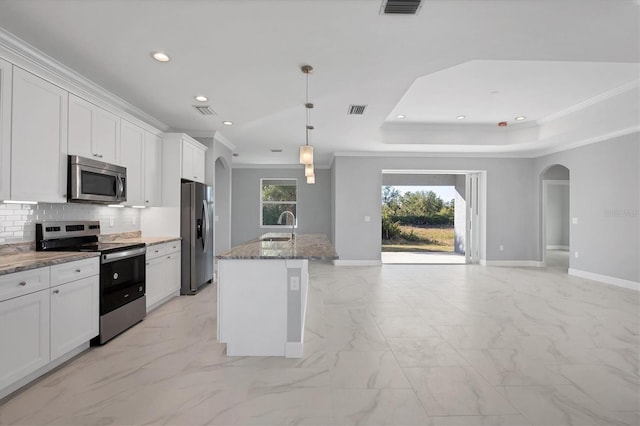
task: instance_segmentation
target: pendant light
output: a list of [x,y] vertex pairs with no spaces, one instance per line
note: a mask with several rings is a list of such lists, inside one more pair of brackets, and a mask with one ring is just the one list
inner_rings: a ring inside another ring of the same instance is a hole
[[311,175],[306,178],[307,180],[307,184],[315,184],[315,175]]
[[310,110],[314,107],[313,103],[309,102],[309,76],[313,71],[313,67],[309,65],[305,65],[301,67],[301,71],[306,75],[306,100],[305,104],[306,112],[306,122],[305,145],[300,147],[300,163],[306,165],[313,164],[313,147],[309,143],[309,131],[314,128],[309,124],[310,120]]
[[314,164],[312,163],[310,164],[306,164],[305,167],[305,177],[309,177],[314,175]]

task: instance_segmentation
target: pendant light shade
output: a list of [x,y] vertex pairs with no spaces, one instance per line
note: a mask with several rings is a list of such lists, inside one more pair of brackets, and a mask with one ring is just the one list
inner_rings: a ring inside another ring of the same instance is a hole
[[308,164],[306,165],[305,166],[305,177],[313,176],[314,174],[314,165],[312,164]]
[[315,175],[310,175],[312,176],[307,176],[307,184],[315,184]]
[[313,147],[309,145],[302,145],[304,146],[300,146],[300,163],[302,164],[309,165],[313,164]]

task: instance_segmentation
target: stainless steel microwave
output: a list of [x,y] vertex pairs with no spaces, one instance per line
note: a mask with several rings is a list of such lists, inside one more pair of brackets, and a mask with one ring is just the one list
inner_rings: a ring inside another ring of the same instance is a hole
[[126,168],[121,166],[114,165],[99,161],[74,155],[68,155],[68,201],[73,202],[109,204],[114,204],[121,203],[126,201]]

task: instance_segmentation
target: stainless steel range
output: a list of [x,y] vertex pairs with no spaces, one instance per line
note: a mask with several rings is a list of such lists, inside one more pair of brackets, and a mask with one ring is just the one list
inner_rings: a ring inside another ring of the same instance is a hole
[[98,221],[49,221],[36,224],[36,251],[79,251],[100,252],[100,334],[92,340],[92,344],[102,344],[139,322],[146,316],[145,277],[145,263],[146,247],[144,243],[99,243],[100,225]]

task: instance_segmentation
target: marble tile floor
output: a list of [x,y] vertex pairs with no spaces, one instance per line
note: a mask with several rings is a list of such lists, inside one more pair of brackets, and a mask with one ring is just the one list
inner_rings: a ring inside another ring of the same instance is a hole
[[640,425],[639,293],[569,276],[553,268],[497,268],[466,265],[386,265],[379,267],[337,267],[321,263],[310,263],[311,284],[305,335],[305,355],[303,359],[226,357],[224,345],[216,342],[216,286],[207,286],[198,296],[178,297],[148,315],[143,322],[102,347],[93,348],[0,404],[0,425],[72,424],[95,425],[167,424],[172,425],[528,425]]

